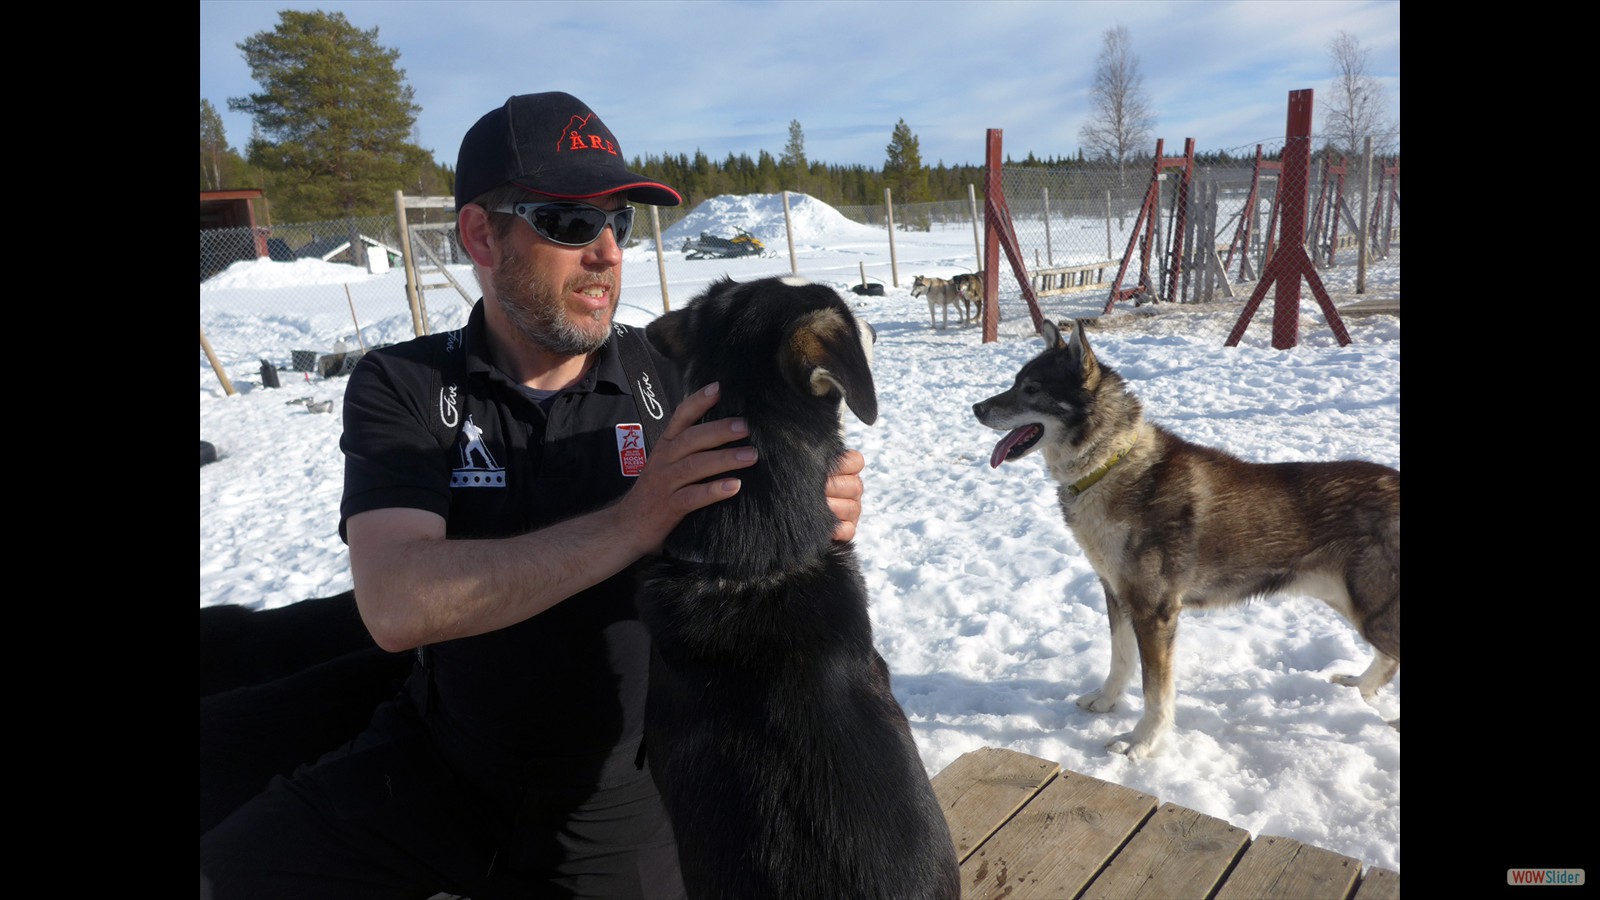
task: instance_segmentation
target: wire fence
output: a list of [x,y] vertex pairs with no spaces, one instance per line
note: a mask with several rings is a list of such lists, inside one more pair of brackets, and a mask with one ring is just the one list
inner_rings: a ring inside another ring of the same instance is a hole
[[[1126,324],[1154,325],[1161,318],[1212,340],[1227,341],[1242,327],[1269,333],[1283,326],[1299,332],[1339,326],[1326,310],[1380,294],[1398,297],[1400,213],[1398,160],[1374,155],[1371,165],[1321,153],[1301,172],[1287,176],[1281,140],[1276,147],[1265,145],[1204,164],[1170,150],[1124,166],[1004,167],[1001,173],[1003,210],[1009,214],[1022,276],[1008,253],[1001,252],[998,277],[999,335],[1034,335],[1026,281],[1042,318],[1056,320],[1126,315]],[[1301,303],[1294,305],[1295,322],[1280,322],[1291,311],[1273,301],[1292,284],[1301,288]],[[1362,233],[1368,235],[1365,268],[1358,266]],[[1281,246],[1285,236],[1300,238],[1296,247]]]
[[[1034,337],[1029,294],[1046,320],[1099,318],[1103,326],[1174,327],[1221,342],[1241,326],[1257,286],[1284,277],[1272,269],[1303,261],[1304,295],[1294,311],[1298,330],[1332,328],[1313,278],[1336,308],[1363,297],[1398,296],[1400,217],[1398,161],[1375,152],[1371,164],[1318,155],[1297,184],[1285,183],[1281,141],[1203,165],[1164,153],[1159,172],[1154,157],[1124,165],[1002,166],[998,207],[1007,212],[1021,279],[1008,252],[1000,253],[997,277],[998,337]],[[276,325],[290,334],[272,340],[233,338],[239,346],[207,347],[201,365],[233,371],[259,360],[281,370],[322,374],[350,366],[361,351],[411,338],[418,329],[408,292],[395,289],[395,279],[369,279],[366,274],[401,268],[408,245],[418,269],[444,274],[455,290],[435,288],[420,295],[422,329],[429,332],[459,327],[478,291],[449,273],[470,263],[455,241],[453,209],[408,209],[403,240],[397,215],[200,232],[202,338],[208,318],[226,317],[230,266],[245,259],[316,260],[351,265],[349,282],[273,288],[284,311]],[[892,215],[897,232],[972,226],[975,206],[982,229],[986,198],[971,199],[929,203],[838,207],[837,212],[854,221],[882,228]],[[653,246],[658,226],[663,233],[694,210],[642,207],[629,245]],[[1248,327],[1253,334],[1286,328],[1269,290]],[[286,353],[261,349],[296,341],[307,349]],[[1367,234],[1366,267],[1357,267],[1360,236]],[[1302,235],[1296,247],[1279,246],[1284,235]]]

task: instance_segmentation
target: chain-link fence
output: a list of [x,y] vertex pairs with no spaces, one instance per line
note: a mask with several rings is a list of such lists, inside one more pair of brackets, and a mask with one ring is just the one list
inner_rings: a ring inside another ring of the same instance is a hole
[[[1111,164],[1058,167],[1006,166],[1001,173],[1002,190],[1025,274],[1044,319],[1109,317],[1100,324],[1154,324],[1155,317],[1182,321],[1186,330],[1225,341],[1247,326],[1250,333],[1339,327],[1327,318],[1315,282],[1335,308],[1384,291],[1398,298],[1400,217],[1398,161],[1375,155],[1371,167],[1319,153],[1300,172],[1287,171],[1282,140],[1276,146],[1220,155],[1228,161],[1202,164],[1164,151],[1159,173],[1153,156],[1119,168]],[[1008,253],[1001,252],[999,268],[1000,334],[1033,335],[1032,314]],[[1292,308],[1296,322],[1278,322],[1276,298],[1289,284],[1300,284],[1301,302]],[[1358,273],[1359,234],[1369,235],[1366,272]],[[1252,311],[1249,301],[1265,277],[1271,283]],[[1299,249],[1279,246],[1285,236],[1300,236]]]

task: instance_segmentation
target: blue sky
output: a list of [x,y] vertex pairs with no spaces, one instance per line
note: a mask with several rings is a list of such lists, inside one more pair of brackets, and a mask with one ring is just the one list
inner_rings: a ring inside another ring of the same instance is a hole
[[441,162],[453,165],[460,138],[477,118],[513,94],[563,89],[585,100],[616,134],[626,157],[703,152],[718,162],[732,154],[782,153],[791,119],[801,122],[809,160],[880,167],[895,124],[902,117],[918,138],[924,164],[982,164],[986,129],[1002,128],[1004,152],[1013,157],[1075,155],[1081,127],[1091,113],[1087,92],[1104,30],[1127,25],[1167,154],[1193,136],[1200,151],[1247,152],[1282,141],[1289,91],[1314,88],[1319,115],[1332,80],[1327,44],[1340,29],[1355,35],[1370,52],[1369,71],[1387,88],[1391,121],[1399,121],[1400,10],[1398,0],[1084,0],[821,0],[777,2],[746,0],[327,0],[319,3],[200,0],[200,94],[221,112],[230,146],[242,148],[252,131],[248,117],[227,110],[227,100],[258,89],[237,45],[254,33],[274,29],[282,9],[341,11],[359,29],[379,28],[379,44],[396,50],[421,110],[413,137]]

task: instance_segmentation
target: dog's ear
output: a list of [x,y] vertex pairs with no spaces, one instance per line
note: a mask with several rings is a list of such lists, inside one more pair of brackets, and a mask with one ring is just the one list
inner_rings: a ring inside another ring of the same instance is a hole
[[1065,344],[1055,323],[1045,319],[1042,323],[1041,333],[1046,345],[1046,350],[1064,349]]
[[821,398],[837,390],[857,419],[870,426],[877,419],[877,401],[870,367],[860,334],[852,320],[838,310],[829,308],[813,311],[800,318],[795,324],[781,353],[781,364],[786,377],[795,390]]
[[665,313],[650,322],[645,329],[648,340],[658,350],[681,367],[685,366],[688,360],[690,351],[689,332],[689,312],[685,308]]
[[1071,335],[1065,341],[1065,346],[1071,353],[1075,363],[1079,368],[1085,385],[1092,387],[1098,381],[1100,368],[1097,359],[1088,342],[1082,321],[1074,320]]

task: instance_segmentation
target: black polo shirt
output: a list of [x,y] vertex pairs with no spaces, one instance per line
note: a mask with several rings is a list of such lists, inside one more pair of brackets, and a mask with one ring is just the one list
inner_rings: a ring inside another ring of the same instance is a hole
[[[604,506],[627,490],[642,460],[641,412],[616,353],[614,332],[581,383],[554,396],[546,409],[489,361],[482,299],[462,330],[419,338],[367,354],[351,375],[344,406],[345,485],[340,524],[362,511],[394,507],[427,509],[444,516],[451,539],[498,538],[522,534]],[[522,766],[533,760],[604,752],[641,734],[650,644],[634,607],[635,579],[632,567],[528,620],[497,632],[431,645],[430,654],[436,693],[428,713],[429,725],[447,752],[462,765]],[[651,349],[661,383],[655,393],[668,406],[681,395],[676,367]]]

